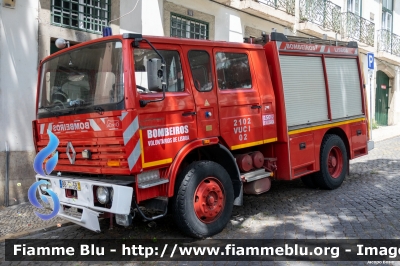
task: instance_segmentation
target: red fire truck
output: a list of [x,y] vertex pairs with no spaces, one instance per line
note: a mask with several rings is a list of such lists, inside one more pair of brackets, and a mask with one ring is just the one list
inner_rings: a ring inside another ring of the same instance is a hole
[[272,180],[292,180],[301,178],[307,186],[334,189],[341,185],[349,169],[349,160],[368,153],[368,133],[365,98],[358,54],[357,42],[346,43],[310,38],[289,37],[273,32],[264,45],[249,43],[238,43],[145,36],[130,33],[88,41],[60,51],[44,59],[40,65],[37,93],[37,118],[33,123],[33,138],[38,152],[49,143],[48,130],[56,135],[60,142],[58,148],[59,159],[53,175],[35,176],[37,180],[48,180],[49,185],[41,186],[41,195],[48,196],[44,189],[50,188],[58,195],[60,202],[59,216],[95,231],[100,231],[99,218],[107,218],[122,226],[129,226],[136,213],[146,220],[154,220],[172,212],[178,226],[186,234],[200,239],[220,232],[229,221],[233,206],[242,204],[243,193],[258,194],[268,191]]

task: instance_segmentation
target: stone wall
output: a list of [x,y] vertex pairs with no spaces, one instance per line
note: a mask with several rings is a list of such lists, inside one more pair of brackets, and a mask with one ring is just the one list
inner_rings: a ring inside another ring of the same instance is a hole
[[[9,154],[9,164],[8,168],[9,184],[9,206],[15,205],[24,202],[29,201],[27,197],[29,188],[35,181],[35,173],[33,169],[33,161],[36,154],[35,152],[19,151],[11,151]],[[2,151],[0,154],[0,205],[5,205],[5,195],[6,173],[6,152]]]

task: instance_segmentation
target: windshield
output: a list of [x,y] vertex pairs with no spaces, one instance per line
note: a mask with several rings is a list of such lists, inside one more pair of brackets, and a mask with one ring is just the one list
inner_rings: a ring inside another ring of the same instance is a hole
[[91,45],[63,54],[44,63],[42,68],[41,77],[41,83],[39,101],[39,115],[44,113],[48,116],[53,116],[60,113],[62,114],[72,110],[79,110],[80,113],[93,112],[95,106],[101,105],[101,110],[114,110],[120,107],[117,103],[121,102],[124,97],[123,70],[122,59],[122,44],[118,41],[112,41]]

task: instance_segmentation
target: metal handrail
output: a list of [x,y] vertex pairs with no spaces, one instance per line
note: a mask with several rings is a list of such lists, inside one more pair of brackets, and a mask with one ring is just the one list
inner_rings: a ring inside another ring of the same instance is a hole
[[295,0],[253,0],[253,1],[270,6],[283,11],[289,14],[294,16],[295,14]]
[[390,31],[385,29],[382,29],[378,31],[378,51],[384,51],[389,53],[400,57],[400,36],[395,34]]
[[326,29],[332,30],[333,32],[340,33],[342,19],[341,14],[341,7],[335,4],[330,1],[310,0],[300,0],[300,22],[304,22],[308,21],[318,25]]
[[351,12],[342,12],[343,17],[342,22],[342,30],[341,35],[346,38],[346,37],[366,44],[374,47],[375,24],[374,23]]

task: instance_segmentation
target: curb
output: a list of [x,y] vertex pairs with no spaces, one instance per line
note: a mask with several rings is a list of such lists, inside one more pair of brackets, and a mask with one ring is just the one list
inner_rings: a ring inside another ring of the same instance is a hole
[[394,135],[392,136],[391,136],[384,138],[376,140],[372,140],[375,142],[379,142],[392,139],[395,138],[400,137],[400,135]]
[[8,234],[4,236],[0,237],[0,242],[4,242],[7,239],[18,238],[27,236],[32,235],[39,232],[44,230],[47,232],[55,230],[59,228],[68,226],[73,225],[75,224],[71,222],[64,222],[66,223],[61,223],[61,226],[59,227],[56,225],[51,226],[47,227],[43,227],[26,231],[12,234]]

